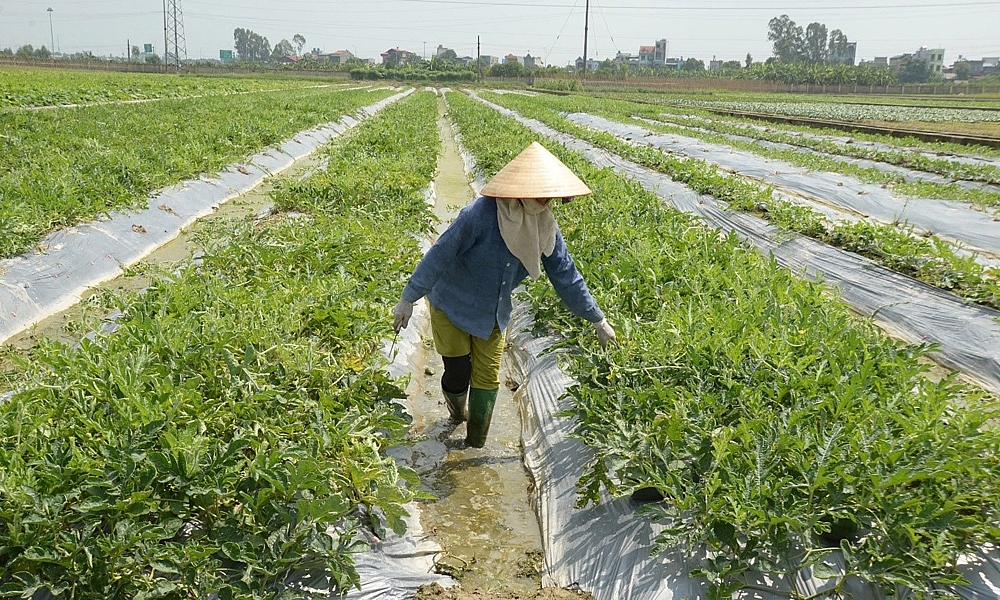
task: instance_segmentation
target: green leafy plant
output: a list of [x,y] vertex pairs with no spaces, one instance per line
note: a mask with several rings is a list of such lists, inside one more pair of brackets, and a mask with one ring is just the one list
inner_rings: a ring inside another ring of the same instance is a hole
[[[581,503],[598,502],[602,488],[619,497],[649,486],[658,490],[666,500],[647,506],[646,514],[667,524],[657,545],[709,553],[697,574],[710,582],[712,598],[726,598],[743,586],[750,571],[763,571],[790,581],[803,566],[815,566],[814,575],[835,580],[834,594],[854,575],[892,595],[901,584],[921,595],[945,593],[938,586],[961,582],[956,566],[960,556],[998,540],[998,433],[990,425],[996,401],[951,379],[931,382],[920,359],[928,348],[903,346],[887,338],[868,322],[853,317],[847,307],[820,285],[802,279],[746,246],[664,206],[658,197],[610,169],[597,169],[578,154],[535,135],[517,123],[460,94],[452,93],[450,111],[482,175],[489,177],[533,139],[544,143],[580,175],[596,194],[559,209],[557,218],[569,246],[593,293],[619,331],[620,344],[603,353],[588,330],[562,306],[546,283],[532,283],[527,291],[538,320],[560,331],[582,351],[568,355],[566,366],[578,382],[568,390],[575,403],[576,436],[596,451],[579,485]],[[839,550],[847,566],[843,574],[822,566],[823,559]]]
[[[322,571],[340,592],[359,582],[352,555],[365,546],[356,534],[360,528],[404,530],[405,504],[417,496],[415,474],[383,453],[387,447],[405,443],[409,420],[397,402],[404,392],[386,373],[379,348],[390,331],[391,301],[419,257],[416,236],[432,224],[422,193],[433,175],[439,145],[434,94],[420,93],[384,111],[327,149],[328,169],[305,181],[284,183],[274,194],[277,205],[298,209],[260,222],[245,220],[222,223],[202,234],[200,258],[174,272],[160,274],[142,295],[107,296],[103,301],[121,311],[114,334],[85,338],[78,347],[48,341],[19,358],[18,392],[0,408],[0,596],[29,597],[41,589],[64,598],[297,598],[319,594],[300,587],[298,573]],[[363,186],[355,176],[361,171],[369,177]]]

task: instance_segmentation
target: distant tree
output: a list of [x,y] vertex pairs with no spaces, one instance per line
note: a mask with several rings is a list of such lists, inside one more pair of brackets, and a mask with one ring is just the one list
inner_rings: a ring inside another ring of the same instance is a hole
[[306,43],[306,38],[300,34],[295,34],[291,40],[296,44],[297,49],[296,53],[301,56],[302,50]]
[[34,56],[34,48],[31,44],[27,44],[18,48],[15,55],[19,58],[29,58]]
[[268,59],[271,53],[271,48],[267,38],[247,29],[238,28],[234,30],[234,44],[239,60],[249,62],[264,61]]
[[847,57],[848,47],[848,39],[846,35],[842,33],[838,28],[830,32],[829,37],[827,53],[827,59],[831,62],[838,62]]
[[965,81],[969,79],[971,75],[971,66],[968,62],[963,60],[955,63],[953,67],[957,79],[960,80]]
[[801,62],[805,56],[804,47],[805,43],[803,29],[796,24],[786,14],[771,19],[768,24],[768,40],[773,42],[773,55],[782,62]]
[[519,62],[508,62],[506,63],[492,65],[489,70],[488,75],[492,77],[518,77],[526,75],[526,70]]
[[814,21],[807,26],[804,40],[805,58],[809,63],[817,64],[825,62],[827,57],[827,27],[823,24]]
[[899,71],[899,83],[926,83],[930,78],[932,73],[929,65],[927,61],[916,59],[912,59]]
[[435,58],[439,58],[442,60],[455,60],[458,58],[457,53],[451,48],[447,49]]
[[156,65],[161,63],[161,59],[158,55],[154,54],[150,54],[146,56],[145,61],[146,63]]
[[750,69],[753,64],[753,60],[752,55],[748,52],[745,58],[745,67],[746,69]]
[[36,58],[47,59],[51,57],[51,51],[44,45],[34,51],[34,57]]
[[137,60],[141,54],[141,51],[138,45],[132,45],[130,52],[131,53],[131,57],[133,60]]
[[681,65],[681,70],[689,72],[701,72],[705,70],[705,65],[703,61],[699,59],[693,58],[689,58]]
[[286,39],[283,39],[275,45],[271,54],[271,60],[277,60],[295,54],[295,50],[291,43]]
[[727,71],[738,70],[741,68],[741,63],[736,60],[731,60],[729,61],[725,61],[722,66],[722,69]]

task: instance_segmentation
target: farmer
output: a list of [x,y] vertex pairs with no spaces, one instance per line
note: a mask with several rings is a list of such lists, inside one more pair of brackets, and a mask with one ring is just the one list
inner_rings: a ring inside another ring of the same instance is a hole
[[417,265],[394,310],[394,327],[397,332],[407,326],[416,300],[428,296],[434,344],[444,363],[441,385],[452,421],[468,421],[466,445],[479,448],[484,447],[498,391],[501,357],[504,347],[504,332],[511,315],[511,292],[526,277],[539,278],[542,266],[561,299],[574,314],[596,324],[596,332],[602,348],[617,337],[589,291],[566,248],[549,203],[554,198],[568,203],[572,197],[591,194],[591,190],[551,153],[535,141],[506,166],[481,190],[483,195],[464,208]]

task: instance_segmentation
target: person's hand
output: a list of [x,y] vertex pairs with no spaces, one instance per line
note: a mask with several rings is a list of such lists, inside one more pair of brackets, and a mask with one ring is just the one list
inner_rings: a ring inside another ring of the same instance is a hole
[[413,303],[407,301],[401,298],[394,309],[394,317],[393,326],[396,333],[406,328],[412,315],[413,309]]
[[602,349],[606,348],[609,342],[616,343],[617,341],[616,334],[606,318],[596,324],[596,331],[599,343]]

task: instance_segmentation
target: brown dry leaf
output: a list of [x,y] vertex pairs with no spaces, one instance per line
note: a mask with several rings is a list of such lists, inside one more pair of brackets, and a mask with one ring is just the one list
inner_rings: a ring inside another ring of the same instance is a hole
[[132,230],[137,233],[141,234],[145,234],[148,232],[147,231],[144,226],[136,224],[132,224]]

